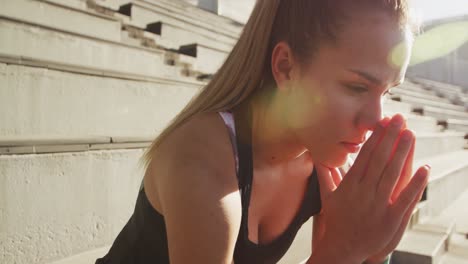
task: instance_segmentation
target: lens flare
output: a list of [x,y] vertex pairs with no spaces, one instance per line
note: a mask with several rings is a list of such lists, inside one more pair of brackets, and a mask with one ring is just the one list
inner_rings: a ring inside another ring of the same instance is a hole
[[468,21],[463,21],[461,22],[456,22],[448,23],[435,27],[416,37],[413,48],[410,65],[415,65],[447,55],[453,52],[464,44],[468,42]]

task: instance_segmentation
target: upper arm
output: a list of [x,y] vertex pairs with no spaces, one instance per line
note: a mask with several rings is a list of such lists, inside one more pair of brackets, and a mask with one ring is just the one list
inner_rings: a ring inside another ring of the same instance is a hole
[[198,138],[192,135],[177,144],[181,148],[167,161],[164,177],[160,177],[158,181],[158,193],[166,225],[170,262],[174,264],[187,263],[231,263],[240,226],[241,218],[241,201],[230,148],[226,148],[224,138],[215,136],[210,138]]

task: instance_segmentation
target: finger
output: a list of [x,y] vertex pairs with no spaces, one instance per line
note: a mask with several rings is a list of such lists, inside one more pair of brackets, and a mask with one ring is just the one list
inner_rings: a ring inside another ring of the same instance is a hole
[[415,208],[420,201],[424,192],[424,189],[426,188],[422,188],[419,193],[418,193],[410,206],[407,211],[406,211],[402,221],[401,227],[403,230],[404,231],[406,229],[407,225],[410,220]]
[[386,128],[391,120],[391,117],[387,116],[383,118],[380,122],[384,128]]
[[403,168],[402,172],[392,193],[391,200],[391,201],[395,201],[396,199],[400,194],[404,187],[408,184],[411,179],[411,177],[413,174],[413,170],[414,154],[416,142],[416,138],[415,138],[412,143]]
[[331,173],[335,186],[337,187],[339,186],[342,180],[342,176],[340,171],[339,168],[333,168],[331,169]]
[[336,189],[336,186],[333,180],[333,178],[331,174],[330,169],[320,164],[316,164],[314,165],[317,171],[317,173],[319,184],[320,193],[322,201],[324,201],[328,196],[331,193]]
[[400,195],[396,200],[391,206],[391,213],[394,217],[403,216],[408,209],[411,205],[415,198],[423,191],[426,186],[428,181],[428,177],[430,169],[427,165],[419,168],[415,174],[406,188],[402,191]]
[[404,130],[398,140],[397,146],[394,154],[390,161],[387,165],[378,185],[377,189],[378,195],[384,199],[384,201],[388,201],[391,197],[396,184],[399,179],[402,172],[403,167],[414,140],[414,136],[413,132],[409,130]]
[[373,156],[367,171],[366,176],[363,180],[363,184],[368,185],[369,190],[375,190],[377,186],[380,181],[388,162],[394,149],[395,143],[400,133],[400,131],[405,121],[402,115],[398,114],[393,117],[393,118],[387,128],[383,137],[381,141],[378,145],[373,152]]
[[397,231],[392,239],[392,240],[388,246],[388,248],[392,249],[392,251],[397,247],[404,233],[413,214],[414,210],[414,209],[417,205],[419,203],[424,191],[424,187],[418,194],[406,212]]
[[352,180],[357,182],[361,181],[366,171],[373,150],[380,140],[385,130],[385,126],[388,122],[389,118],[385,118],[379,122],[374,129],[372,134],[370,138],[366,142],[358,155],[355,160],[347,175],[353,175],[353,177],[345,177],[344,182]]

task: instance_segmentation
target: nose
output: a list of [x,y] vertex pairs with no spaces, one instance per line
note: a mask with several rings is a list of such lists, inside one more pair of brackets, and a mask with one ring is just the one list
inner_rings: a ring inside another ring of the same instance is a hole
[[379,100],[373,100],[368,104],[364,105],[359,114],[356,121],[358,123],[356,124],[360,131],[364,132],[365,133],[369,131],[373,131],[378,122],[383,118],[383,102],[384,101],[379,98]]

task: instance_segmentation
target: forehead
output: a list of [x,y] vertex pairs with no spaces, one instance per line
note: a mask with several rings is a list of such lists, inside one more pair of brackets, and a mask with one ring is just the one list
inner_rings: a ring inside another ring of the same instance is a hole
[[411,44],[411,38],[410,31],[400,26],[397,20],[382,12],[373,12],[355,11],[346,19],[346,23],[342,26],[336,36],[336,41],[332,44],[324,43],[319,50],[318,57],[327,60],[327,63],[334,64],[335,67],[340,67],[357,69],[371,73],[382,80],[394,81],[403,77],[410,56]]

